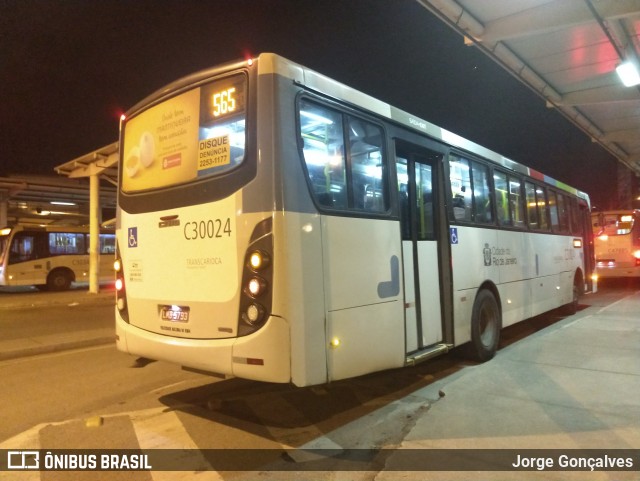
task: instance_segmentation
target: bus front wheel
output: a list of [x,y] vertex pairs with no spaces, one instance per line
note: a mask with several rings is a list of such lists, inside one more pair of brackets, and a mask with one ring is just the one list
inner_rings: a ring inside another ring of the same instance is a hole
[[483,362],[492,359],[497,351],[502,324],[500,308],[494,295],[490,290],[484,289],[477,294],[473,307],[471,323],[471,356],[476,360]]
[[47,289],[55,291],[60,291],[69,289],[72,281],[72,275],[64,269],[56,269],[49,273],[47,280]]
[[571,302],[561,307],[560,312],[565,315],[569,316],[575,314],[578,310],[579,300],[583,293],[582,285],[583,285],[582,277],[577,273],[574,279],[572,291],[572,298]]

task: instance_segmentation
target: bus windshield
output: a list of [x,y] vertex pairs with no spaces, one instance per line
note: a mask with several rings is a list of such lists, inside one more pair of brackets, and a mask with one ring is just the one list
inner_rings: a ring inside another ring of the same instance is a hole
[[245,131],[246,109],[246,75],[235,74],[192,89],[154,106],[127,120],[124,131],[122,190],[129,193],[168,187],[189,182],[193,180],[224,173],[240,165],[244,159],[246,139]]
[[0,266],[3,265],[4,259],[8,248],[11,229],[7,228],[0,231]]

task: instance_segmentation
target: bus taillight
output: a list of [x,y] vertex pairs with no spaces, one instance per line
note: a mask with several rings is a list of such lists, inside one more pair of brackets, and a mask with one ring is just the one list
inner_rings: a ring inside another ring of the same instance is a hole
[[267,282],[263,279],[259,277],[255,276],[250,279],[244,291],[249,295],[254,298],[258,298],[260,296],[266,291],[267,287]]
[[270,262],[269,255],[263,251],[257,250],[250,254],[248,264],[251,269],[257,272],[267,268]]
[[246,252],[242,280],[242,293],[240,305],[238,332],[239,336],[247,335],[259,328],[265,323],[271,311],[272,302],[273,259],[271,253],[273,249],[272,228],[272,218],[267,218],[256,225],[250,239],[250,245]]
[[126,298],[126,292],[124,278],[124,270],[117,241],[116,242],[116,258],[114,262],[114,269],[116,273],[115,290],[116,288],[116,306],[123,320],[125,320],[128,324],[129,320]]
[[114,270],[116,273],[116,280],[115,285],[116,291],[121,292],[124,288],[124,281],[121,274],[122,268],[122,263],[121,261],[118,257],[114,262]]
[[259,324],[264,317],[265,313],[264,308],[260,304],[254,303],[248,306],[244,314],[243,319],[250,324],[253,325]]

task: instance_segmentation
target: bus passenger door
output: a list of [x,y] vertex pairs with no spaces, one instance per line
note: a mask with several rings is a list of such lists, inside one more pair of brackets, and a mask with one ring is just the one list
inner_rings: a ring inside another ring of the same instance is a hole
[[396,146],[396,162],[398,181],[403,253],[403,263],[405,298],[406,353],[420,355],[420,351],[440,349],[443,338],[443,327],[441,302],[439,248],[438,243],[437,202],[441,202],[441,197],[437,189],[436,172],[443,154],[420,147],[399,143]]

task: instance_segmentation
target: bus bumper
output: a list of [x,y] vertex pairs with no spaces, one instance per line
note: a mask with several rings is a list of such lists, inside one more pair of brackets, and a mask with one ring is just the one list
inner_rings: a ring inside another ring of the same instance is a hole
[[290,338],[288,324],[283,318],[271,316],[262,328],[250,335],[238,338],[218,339],[191,339],[165,336],[138,328],[124,321],[116,308],[116,345],[118,350],[137,356],[178,364],[184,367],[222,375],[267,382],[286,383],[291,380],[290,359]]
[[639,277],[640,277],[640,266],[627,266],[605,267],[597,266],[595,272],[599,279],[612,278]]

